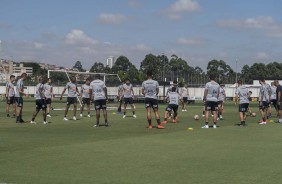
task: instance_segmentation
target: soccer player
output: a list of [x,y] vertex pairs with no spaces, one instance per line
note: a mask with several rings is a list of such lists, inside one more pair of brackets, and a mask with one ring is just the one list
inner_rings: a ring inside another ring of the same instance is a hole
[[167,119],[170,112],[173,111],[173,118],[172,122],[175,123],[177,123],[177,119],[178,111],[179,101],[181,98],[181,97],[176,91],[176,87],[172,87],[172,89],[170,93],[169,92],[166,98],[166,101],[169,100],[169,103],[167,107],[166,108],[164,117],[165,117],[163,122],[160,124],[165,124],[167,123]]
[[152,124],[151,109],[152,107],[157,121],[157,128],[159,129],[163,129],[165,128],[161,125],[160,118],[158,110],[158,98],[157,96],[159,92],[159,86],[158,82],[152,79],[152,71],[148,71],[147,74],[147,80],[142,82],[142,94],[145,95],[145,106],[147,113],[147,120],[149,125],[148,128],[151,129],[153,128]]
[[277,102],[277,96],[276,92],[277,88],[274,84],[274,82],[271,82],[271,93],[270,104],[268,110],[268,118],[271,118],[272,114],[271,112],[272,110],[271,106],[272,104],[275,109],[278,115]]
[[67,106],[66,104],[66,106],[64,114],[64,119],[62,119],[66,121],[68,120],[67,117],[66,118],[70,105],[74,104],[73,105],[73,120],[76,120],[77,103],[77,95],[79,94],[78,89],[76,83],[76,78],[75,76],[71,76],[70,78],[70,82],[67,83],[61,95],[60,100],[62,100],[63,95],[68,88]]
[[278,123],[282,123],[282,86],[280,85],[278,80],[276,80],[275,79],[274,84],[277,88],[276,91],[277,97],[277,101],[278,117]]
[[[248,94],[248,99],[250,103],[252,101],[251,94],[252,96],[252,91],[249,91]],[[248,107],[248,111],[249,115],[253,116],[252,115],[252,111],[250,107]]]
[[80,111],[80,117],[84,116],[83,115],[84,106],[87,105],[87,111],[88,115],[86,116],[90,117],[90,80],[88,77],[85,81],[85,84],[82,85],[81,90],[81,95],[80,95],[82,98],[82,105]]
[[239,126],[246,126],[246,112],[248,112],[249,100],[249,93],[247,87],[242,84],[242,80],[238,80],[238,87],[235,92],[235,97],[237,102],[237,98],[239,98],[239,110],[240,122]]
[[46,98],[47,108],[46,107],[47,117],[51,117],[50,113],[51,105],[54,95],[53,94],[53,86],[51,85],[52,81],[52,79],[50,78],[48,78],[46,83],[44,85],[44,94]]
[[220,87],[218,83],[215,82],[215,76],[213,75],[211,75],[209,76],[210,82],[206,83],[203,100],[205,104],[205,125],[201,128],[209,128],[209,118],[210,110],[213,115],[213,128],[217,128],[217,124],[216,126],[217,121],[217,117],[218,113],[217,114],[218,108],[218,100]]
[[46,79],[41,79],[43,78],[39,79],[39,83],[36,86],[36,92],[35,96],[36,100],[36,109],[34,113],[33,112],[32,120],[29,122],[32,124],[36,124],[35,119],[40,110],[42,109],[43,117],[43,124],[48,124],[48,122],[46,120],[46,115],[47,101],[46,103],[47,97],[45,95],[45,88],[44,84],[46,83]]
[[129,79],[126,79],[125,84],[123,84],[123,93],[124,109],[124,113],[123,118],[126,118],[126,110],[127,104],[130,104],[134,119],[135,117],[136,119],[135,111],[135,107],[133,103],[134,93],[132,84],[131,84]]
[[118,102],[118,114],[122,114],[121,109],[122,104],[123,100],[123,86],[125,82],[124,81],[123,79],[122,85],[121,83],[118,87],[118,92],[117,96]]
[[100,75],[96,75],[94,80],[90,83],[90,94],[94,94],[92,95],[91,96],[91,100],[92,102],[94,97],[94,103],[96,114],[96,125],[93,126],[95,127],[99,127],[100,125],[100,110],[102,109],[103,111],[105,126],[108,127],[107,112],[106,108],[107,108],[106,104],[108,100],[107,89],[105,85],[104,81],[102,81]]
[[180,89],[179,90],[182,101],[181,100],[182,104],[182,109],[183,113],[185,111],[186,113],[187,109],[187,105],[189,94],[189,92],[187,88],[187,85],[185,85],[181,84],[180,87]]
[[24,84],[24,80],[26,80],[27,76],[27,74],[26,73],[22,73],[20,79],[17,81],[15,93],[15,100],[17,104],[16,117],[17,115],[16,119],[16,123],[21,123],[25,122],[22,118],[23,102],[23,96],[27,94],[25,93],[24,92],[25,87]]
[[267,114],[270,102],[271,92],[271,90],[270,85],[265,82],[265,79],[260,79],[259,82],[261,85],[260,91],[259,94],[259,109],[261,113],[262,117],[262,121],[258,124],[260,124],[262,125],[267,123],[268,121],[268,119]]
[[224,84],[221,83],[220,86],[218,101],[218,114],[219,118],[216,120],[220,119],[221,120],[223,119],[222,115],[224,107],[224,102],[226,99],[226,94],[224,88]]
[[12,105],[13,111],[13,117],[17,116],[16,115],[16,110],[15,93],[15,88],[14,84],[13,84],[15,80],[15,76],[11,74],[10,79],[6,84],[6,109],[7,117],[10,117],[9,111],[10,105]]

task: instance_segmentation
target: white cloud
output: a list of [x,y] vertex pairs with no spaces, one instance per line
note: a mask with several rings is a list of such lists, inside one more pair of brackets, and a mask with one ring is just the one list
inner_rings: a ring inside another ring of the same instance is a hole
[[221,20],[217,22],[217,25],[221,27],[227,27],[237,29],[239,30],[244,29],[249,29],[260,30],[264,32],[265,32],[266,35],[273,37],[282,37],[282,24],[276,21],[270,16],[257,16],[259,17],[250,18],[244,19],[246,20],[231,19],[225,20]]
[[269,57],[269,55],[267,53],[263,52],[260,52],[256,53],[256,54],[255,58],[260,60],[261,59],[268,59]]
[[81,30],[76,29],[74,30],[73,30],[69,33],[67,34],[65,38],[65,42],[66,44],[75,45],[82,45],[95,44],[98,42],[89,37]]
[[138,0],[128,0],[128,6],[133,7],[140,7],[141,4],[140,3]]
[[139,44],[135,46],[136,49],[142,51],[146,51],[150,50],[150,47],[149,47],[144,44]]
[[172,4],[167,8],[164,11],[164,12],[169,18],[174,20],[181,19],[183,13],[199,11],[200,7],[197,1],[195,0],[177,0],[176,2]]
[[182,37],[182,38],[177,39],[176,43],[178,44],[185,45],[201,45],[205,43],[205,40],[198,38],[186,38]]
[[114,25],[120,24],[130,19],[129,18],[129,17],[126,16],[121,14],[113,14],[107,13],[104,13],[100,14],[100,15],[98,19],[100,23]]

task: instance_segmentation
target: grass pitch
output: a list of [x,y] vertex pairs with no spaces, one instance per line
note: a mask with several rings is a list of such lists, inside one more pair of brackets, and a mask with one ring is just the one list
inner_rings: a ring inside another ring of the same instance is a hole
[[[197,121],[193,120],[194,114],[201,114],[202,108],[200,102],[194,105],[190,105],[187,112],[179,112],[179,123],[175,124],[169,123],[164,130],[152,129],[146,129],[147,123],[143,104],[137,104],[137,119],[129,117],[123,120],[122,115],[113,114],[114,111],[108,111],[110,127],[93,128],[95,117],[88,118],[84,117],[76,121],[63,121],[63,111],[52,111],[52,118],[48,118],[49,125],[43,125],[40,113],[36,119],[37,125],[28,123],[16,124],[14,118],[7,118],[4,109],[5,103],[1,101],[0,126],[0,183],[48,184],[53,183],[65,183],[70,184],[74,183],[121,184],[185,184],[189,183],[198,184],[276,184],[281,182],[282,160],[280,156],[282,149],[282,125],[273,123],[262,125],[257,124],[259,117],[248,117],[247,121],[248,127],[233,126],[239,122],[237,107],[230,103],[225,105],[224,120],[218,122],[219,129],[200,129],[204,121],[202,117]],[[34,102],[25,102],[24,114],[23,118],[29,122],[34,108]],[[163,120],[164,105],[160,105],[160,113]],[[252,104],[252,110],[257,112],[257,104]],[[62,103],[53,105],[63,107]],[[193,131],[186,129],[192,127]],[[71,118],[72,112],[68,112]]]

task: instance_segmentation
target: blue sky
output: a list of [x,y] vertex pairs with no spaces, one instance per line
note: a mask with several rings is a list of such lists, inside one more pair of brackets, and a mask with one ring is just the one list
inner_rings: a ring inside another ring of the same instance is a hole
[[174,54],[184,59],[192,66],[199,66],[205,70],[208,62],[212,59],[221,59],[225,61],[235,69],[235,60],[238,60],[238,69],[244,65],[259,62],[269,63],[275,61],[281,62],[282,54],[282,1],[276,0],[239,0],[233,1],[229,0],[163,0],[159,1],[145,0],[50,0],[0,0],[1,9],[0,24],[0,58],[8,59],[12,58],[17,61],[25,61],[30,60],[70,67],[74,65],[75,61],[80,60],[86,69],[92,66],[94,62],[105,62],[107,57],[124,55],[139,68],[141,62],[147,53],[152,53],[156,55],[164,53],[169,57]]

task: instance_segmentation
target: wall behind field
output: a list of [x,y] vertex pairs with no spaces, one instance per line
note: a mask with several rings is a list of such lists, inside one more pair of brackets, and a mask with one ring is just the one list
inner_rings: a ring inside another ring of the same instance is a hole
[[[202,100],[202,98],[204,94],[204,88],[188,88],[189,90],[190,98],[198,100]],[[227,98],[228,97],[234,97],[235,91],[236,88],[225,88]],[[117,95],[118,87],[108,87],[108,95],[115,96]],[[25,89],[25,92],[30,95],[34,95],[35,93],[35,86],[27,86],[27,89]],[[61,94],[64,88],[65,87],[53,87],[53,93],[57,96]],[[250,92],[251,91],[253,92],[252,97],[258,97],[259,93],[259,88],[248,88]],[[141,92],[141,87],[135,87],[133,88],[135,96],[143,96]],[[5,86],[0,86],[0,94],[5,94]],[[159,96],[164,96],[163,93],[163,87],[161,86],[159,91]],[[166,86],[165,89],[165,93],[166,95],[167,88]],[[80,86],[79,89],[80,91]]]

